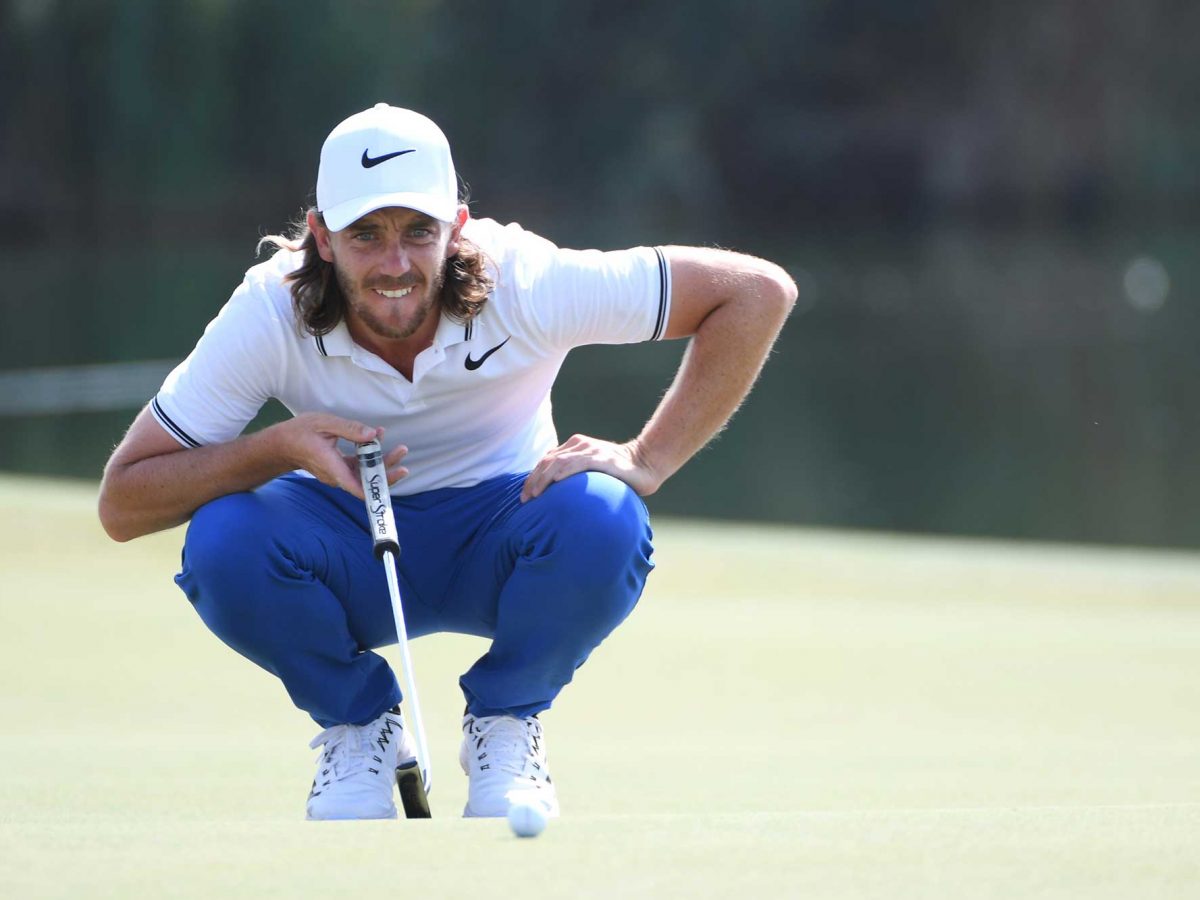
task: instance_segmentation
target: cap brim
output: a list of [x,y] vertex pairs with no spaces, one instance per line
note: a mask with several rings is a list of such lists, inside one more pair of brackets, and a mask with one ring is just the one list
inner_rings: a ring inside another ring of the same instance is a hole
[[332,231],[339,231],[363,216],[382,208],[397,207],[412,209],[430,216],[443,222],[453,222],[457,211],[457,201],[451,201],[421,193],[401,192],[355,198],[321,211],[326,227]]

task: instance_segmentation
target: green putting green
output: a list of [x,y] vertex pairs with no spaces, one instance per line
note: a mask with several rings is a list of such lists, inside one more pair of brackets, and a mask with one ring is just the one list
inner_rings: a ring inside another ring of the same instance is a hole
[[306,823],[302,818],[315,755],[306,742],[320,729],[291,706],[278,683],[212,638],[172,582],[183,533],[175,531],[119,546],[107,540],[96,521],[94,484],[0,477],[0,723],[0,889],[6,897],[291,897],[355,892],[369,896],[470,897],[499,892],[538,897],[1181,897],[1200,883],[1200,557],[1194,554],[890,536],[665,520],[656,523],[658,567],[634,616],[597,651],[543,721],[564,815],[535,840],[514,839],[503,822],[460,820],[466,785],[457,763],[460,699],[455,680],[485,646],[478,638],[433,635],[412,644],[434,769],[433,822]]

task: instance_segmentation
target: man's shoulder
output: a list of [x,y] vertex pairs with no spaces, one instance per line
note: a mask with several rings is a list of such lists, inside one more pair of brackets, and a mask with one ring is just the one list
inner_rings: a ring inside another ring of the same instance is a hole
[[464,228],[463,235],[483,251],[494,286],[491,303],[507,306],[521,303],[543,272],[553,266],[555,257],[560,250],[554,243],[514,222],[504,223],[489,218],[469,219]]
[[279,248],[266,259],[250,267],[245,274],[245,282],[254,286],[271,287],[282,287],[286,290],[283,280],[303,263],[304,253],[299,251],[295,252],[285,248]]
[[284,279],[299,265],[302,255],[281,248],[269,258],[248,268],[242,280],[206,331],[219,333],[221,341],[254,342],[264,340],[275,342],[289,337],[300,338],[289,286]]
[[493,260],[498,263],[509,261],[515,262],[553,253],[558,249],[551,241],[524,228],[517,222],[502,223],[492,218],[471,218],[464,227],[463,236],[478,246]]
[[252,266],[246,270],[243,280],[231,299],[267,315],[292,317],[291,286],[284,280],[302,264],[304,254],[281,248],[265,260]]

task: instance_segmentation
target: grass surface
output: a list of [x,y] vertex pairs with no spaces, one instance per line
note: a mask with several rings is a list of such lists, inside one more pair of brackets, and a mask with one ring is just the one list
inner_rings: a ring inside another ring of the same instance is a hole
[[305,744],[319,729],[289,704],[278,683],[212,638],[172,583],[182,534],[176,531],[120,546],[106,540],[94,518],[94,485],[0,477],[0,722],[0,892],[6,897],[163,897],[340,895],[462,897],[513,891],[531,897],[1195,897],[1200,869],[1200,559],[1186,554],[856,535],[794,529],[658,523],[656,572],[638,609],[585,666],[543,722],[565,816],[534,841],[516,840],[502,823],[458,819],[467,788],[456,761],[461,700],[455,679],[486,646],[476,638],[434,635],[412,645],[436,777],[433,822],[305,823],[303,809],[315,754]]

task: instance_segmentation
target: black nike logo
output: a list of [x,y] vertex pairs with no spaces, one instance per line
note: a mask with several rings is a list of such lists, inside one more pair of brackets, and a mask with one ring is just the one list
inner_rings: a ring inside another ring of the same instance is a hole
[[473,359],[469,352],[464,364],[466,369],[472,371],[477,369],[493,354],[500,349],[511,339],[511,335],[499,344],[485,352],[478,360]]
[[395,157],[409,153],[415,152],[415,148],[412,149],[399,151],[372,158],[369,155],[369,151],[365,148],[361,159],[361,163],[364,168],[370,168]]

